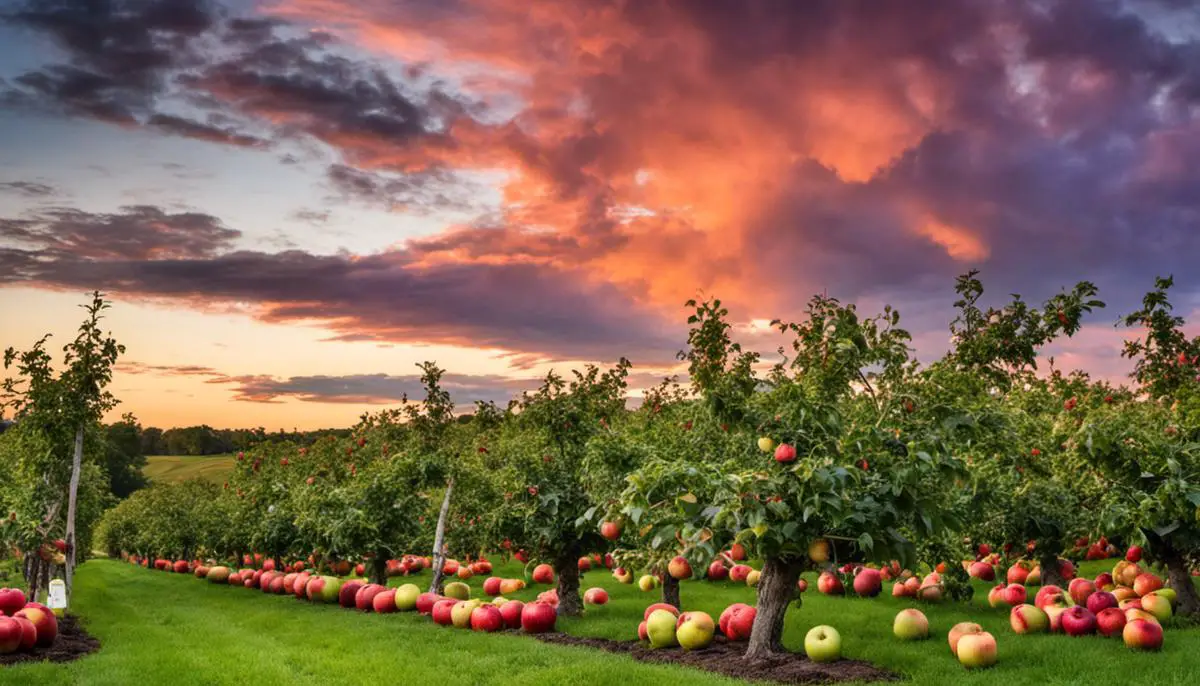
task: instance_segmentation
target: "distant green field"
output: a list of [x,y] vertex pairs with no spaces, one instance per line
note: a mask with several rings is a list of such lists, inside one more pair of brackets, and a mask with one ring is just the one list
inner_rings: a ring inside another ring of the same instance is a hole
[[234,457],[229,454],[208,456],[149,456],[143,472],[150,481],[159,482],[177,482],[199,477],[220,484],[233,467]]

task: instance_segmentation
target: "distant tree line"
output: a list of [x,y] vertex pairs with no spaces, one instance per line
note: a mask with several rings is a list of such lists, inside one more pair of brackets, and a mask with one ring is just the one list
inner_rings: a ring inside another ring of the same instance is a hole
[[350,435],[352,429],[323,429],[311,431],[283,430],[269,433],[262,427],[251,429],[216,429],[207,425],[163,429],[156,427],[138,428],[141,455],[187,455],[194,456],[222,454],[249,449],[265,441],[284,441],[307,446],[326,435],[344,439]]

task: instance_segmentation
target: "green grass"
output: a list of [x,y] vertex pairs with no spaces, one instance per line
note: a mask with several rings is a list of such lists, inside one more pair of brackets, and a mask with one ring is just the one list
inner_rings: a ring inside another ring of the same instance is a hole
[[[160,573],[109,560],[94,560],[78,571],[75,610],[104,645],[99,653],[68,665],[43,664],[0,669],[0,684],[117,684],[374,683],[384,679],[407,683],[500,684],[665,684],[686,681],[691,686],[739,682],[680,668],[638,663],[627,657],[583,649],[547,645],[519,635],[486,635],[434,626],[429,619],[411,614],[369,615],[226,586],[214,586],[191,577]],[[1167,628],[1164,651],[1157,654],[1132,653],[1117,639],[1014,635],[1008,627],[1007,612],[988,608],[982,591],[970,605],[921,606],[931,620],[933,639],[906,644],[891,637],[891,621],[897,611],[911,604],[888,597],[870,599],[824,597],[810,589],[802,609],[789,612],[784,640],[791,649],[801,649],[804,634],[815,624],[832,624],[842,633],[845,656],[871,661],[901,673],[917,684],[1101,684],[1129,678],[1156,685],[1195,683],[1200,629]],[[605,570],[587,573],[583,586],[607,587],[613,599],[607,606],[589,609],[584,619],[560,622],[560,628],[574,634],[619,639],[633,639],[643,608],[658,597],[615,582]],[[977,621],[997,637],[1001,661],[994,669],[967,673],[951,656],[944,635],[957,621]],[[753,589],[730,583],[684,582],[682,593],[685,608],[709,611],[715,617],[729,602],[753,602]],[[546,587],[531,587],[511,597],[529,600]],[[497,576],[519,576],[519,566],[497,568]],[[1091,577],[1109,565],[1089,563],[1083,571]],[[470,580],[478,595],[483,578]],[[424,586],[428,573],[411,581]],[[392,579],[393,587],[410,580]]]
[[143,469],[143,473],[151,482],[174,482],[197,478],[203,478],[218,484],[222,483],[234,465],[234,456],[226,454],[209,456],[148,456],[146,465]]

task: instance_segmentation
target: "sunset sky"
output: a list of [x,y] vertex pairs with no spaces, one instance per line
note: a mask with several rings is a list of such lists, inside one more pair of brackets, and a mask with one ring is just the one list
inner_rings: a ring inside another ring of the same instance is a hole
[[1114,324],[1161,275],[1175,274],[1179,312],[1200,319],[1200,0],[525,0],[0,0],[0,347],[27,347],[48,331],[60,342],[74,334],[88,290],[100,288],[116,301],[106,324],[128,348],[112,389],[144,424],[279,428],[341,426],[418,390],[415,363],[431,359],[445,367],[455,400],[505,399],[547,371],[630,357],[639,389],[678,369],[674,356],[686,339],[684,300],[703,294],[724,298],[748,346],[769,354],[781,344],[763,322],[798,317],[810,295],[821,290],[873,312],[887,302],[899,307],[923,360],[945,352],[955,275],[978,267],[995,304],[1011,291],[1039,301],[1080,279],[1093,280],[1110,307],[1090,317],[1083,333],[1052,351],[1059,363],[1120,381],[1128,369]]

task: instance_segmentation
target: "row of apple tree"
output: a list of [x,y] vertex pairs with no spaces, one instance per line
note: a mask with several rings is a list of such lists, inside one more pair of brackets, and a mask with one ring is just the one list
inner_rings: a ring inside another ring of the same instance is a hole
[[[577,559],[590,552],[613,552],[621,565],[665,572],[667,561],[681,555],[701,570],[737,542],[762,563],[758,610],[748,656],[777,651],[784,615],[815,541],[830,541],[837,561],[891,561],[911,567],[949,562],[948,591],[969,590],[958,564],[985,541],[1004,551],[1008,564],[1024,556],[1041,565],[1043,583],[1059,582],[1059,557],[1077,555],[1079,539],[1103,536],[1145,547],[1167,570],[1183,613],[1200,614],[1200,602],[1188,577],[1188,561],[1200,547],[1200,340],[1187,337],[1167,298],[1170,279],[1160,279],[1139,310],[1123,319],[1132,335],[1123,352],[1135,365],[1132,390],[1038,363],[1042,349],[1079,331],[1083,318],[1103,305],[1087,281],[1033,306],[1017,296],[1000,306],[984,306],[982,282],[972,272],[957,279],[950,349],[934,363],[918,364],[895,308],[869,317],[827,295],[812,298],[801,321],[773,323],[787,341],[772,362],[741,348],[721,301],[689,302],[687,343],[679,357],[689,367],[686,387],[670,379],[647,392],[635,408],[626,400],[629,362],[546,377],[540,388],[501,408],[487,403],[458,416],[435,365],[423,366],[426,397],[399,410],[364,417],[350,439],[329,439],[307,448],[271,442],[239,455],[235,471],[221,488],[192,483],[152,488],[110,511],[102,526],[108,548],[145,555],[230,557],[254,551],[272,558],[313,555],[316,560],[362,560],[379,576],[387,560],[409,553],[472,555],[488,549],[554,564],[562,613],[579,612]],[[678,596],[678,585],[666,574],[665,596]]]

